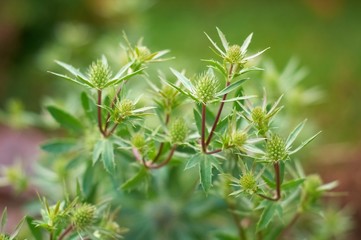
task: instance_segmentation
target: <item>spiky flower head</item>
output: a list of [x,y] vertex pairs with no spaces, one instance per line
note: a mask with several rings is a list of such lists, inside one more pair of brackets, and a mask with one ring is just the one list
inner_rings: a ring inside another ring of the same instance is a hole
[[188,128],[185,122],[182,118],[179,118],[173,122],[169,130],[171,142],[174,144],[180,144],[184,143],[188,133]]
[[225,60],[225,61],[230,63],[233,64],[240,64],[242,61],[243,55],[242,57],[241,47],[238,45],[233,45],[229,47],[226,53]]
[[138,60],[141,62],[143,62],[147,60],[148,60],[149,56],[151,55],[151,51],[145,46],[137,46],[135,50],[136,50]]
[[240,131],[236,132],[235,131],[232,135],[231,140],[232,145],[236,147],[241,148],[245,143],[248,138],[248,137],[247,133]]
[[269,123],[269,120],[265,111],[259,105],[252,110],[251,115],[252,121],[255,125],[258,130],[259,130],[260,134],[263,134],[267,132]]
[[132,145],[139,150],[143,149],[146,144],[146,142],[143,134],[139,133],[137,133],[133,135],[131,141]]
[[244,173],[239,182],[240,185],[244,191],[245,192],[252,195],[252,194],[256,192],[258,187],[257,185],[257,181],[256,181],[255,177],[252,172],[246,172],[248,173]]
[[119,102],[118,102],[116,107],[115,114],[117,119],[123,119],[127,117],[132,115],[132,112],[135,108],[133,101],[132,101],[128,99],[123,99]]
[[287,152],[286,145],[283,139],[277,135],[273,135],[267,142],[266,148],[267,152],[267,159],[271,162],[277,162],[286,159],[288,155]]
[[95,217],[96,207],[92,205],[88,204],[81,204],[76,207],[73,212],[71,218],[72,223],[76,230],[84,230],[89,227],[91,226],[95,219]]
[[195,91],[197,97],[201,102],[206,103],[209,101],[214,99],[216,92],[217,94],[218,81],[216,77],[211,73],[207,72],[200,75],[196,78],[196,82]]
[[105,85],[109,80],[110,79],[112,74],[110,69],[108,65],[103,61],[102,60],[98,60],[94,62],[93,62],[90,67],[88,73],[90,82],[98,89],[103,89]]

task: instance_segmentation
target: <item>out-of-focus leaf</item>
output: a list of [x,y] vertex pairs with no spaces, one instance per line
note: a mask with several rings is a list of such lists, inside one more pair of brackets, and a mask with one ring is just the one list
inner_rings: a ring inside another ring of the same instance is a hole
[[282,184],[281,189],[287,191],[287,190],[291,190],[296,188],[300,186],[305,180],[305,179],[301,178],[303,179],[296,179],[288,181]]
[[76,148],[76,141],[73,139],[55,139],[53,140],[47,141],[47,142],[41,145],[41,149],[47,152],[59,154],[61,153],[65,153],[70,152]]
[[292,144],[295,140],[303,128],[307,120],[305,119],[304,121],[297,125],[295,129],[290,133],[286,141],[286,148],[288,149]]
[[35,226],[35,224],[33,224],[34,219],[32,217],[28,216],[27,215],[26,220],[27,224],[30,231],[35,240],[43,240],[43,238],[41,228]]
[[276,211],[276,204],[269,202],[268,202],[266,207],[264,208],[259,220],[257,224],[257,231],[260,231],[267,227],[268,225],[271,221]]
[[102,154],[102,159],[105,170],[111,173],[114,169],[115,165],[114,159],[114,155],[113,142],[112,142],[108,140],[104,140],[104,146]]
[[289,151],[289,155],[291,155],[299,151],[300,150],[316,138],[321,132],[321,131],[317,133],[302,143],[299,147],[295,149],[290,152]]
[[47,108],[49,112],[52,116],[60,125],[73,131],[78,132],[82,131],[83,126],[79,120],[70,114],[54,106],[48,106]]
[[92,162],[93,160],[93,165],[97,162],[100,156],[104,150],[104,140],[99,140],[95,145],[93,151]]
[[207,195],[212,185],[212,165],[209,156],[203,154],[199,157],[201,157],[199,164],[200,180],[201,186]]
[[144,181],[149,177],[149,174],[146,168],[145,167],[141,167],[141,168],[135,176],[131,178],[121,185],[121,189],[125,190],[129,190],[133,189],[137,187]]

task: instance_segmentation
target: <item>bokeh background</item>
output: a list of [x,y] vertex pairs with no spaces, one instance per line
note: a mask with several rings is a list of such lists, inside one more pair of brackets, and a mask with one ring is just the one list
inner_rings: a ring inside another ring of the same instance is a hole
[[[53,59],[59,59],[77,66],[86,66],[102,54],[114,56],[120,50],[119,43],[122,39],[122,30],[126,31],[132,41],[144,36],[144,43],[152,50],[171,49],[171,55],[176,57],[170,64],[194,72],[201,70],[205,66],[199,59],[212,57],[204,31],[216,38],[216,26],[220,28],[231,42],[240,43],[250,32],[254,33],[251,49],[255,51],[271,46],[263,58],[273,60],[277,69],[283,69],[291,58],[297,58],[300,64],[308,69],[308,74],[302,82],[303,87],[308,88],[318,86],[323,92],[323,98],[315,104],[299,111],[303,115],[307,115],[323,133],[307,162],[309,171],[321,172],[325,180],[340,179],[340,190],[349,193],[340,197],[341,204],[350,206],[356,220],[361,217],[360,203],[361,197],[361,140],[361,106],[361,1],[341,0],[318,0],[278,1],[256,0],[251,1],[239,0],[111,0],[1,0],[0,5],[0,102],[2,124],[0,130],[0,163],[11,162],[16,154],[22,153],[28,164],[37,157],[36,145],[42,138],[39,132],[30,127],[20,130],[8,129],[14,123],[9,115],[15,114],[23,108],[29,115],[42,112],[43,104],[49,96],[56,97],[67,96],[72,89],[68,84],[62,84],[46,71],[56,69]],[[11,139],[16,145],[9,145]]]

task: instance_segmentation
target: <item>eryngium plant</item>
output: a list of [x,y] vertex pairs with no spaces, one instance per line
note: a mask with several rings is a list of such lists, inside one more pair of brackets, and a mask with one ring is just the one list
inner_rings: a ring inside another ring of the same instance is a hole
[[[247,95],[246,81],[252,81],[245,75],[251,71],[259,71],[252,61],[268,49],[252,55],[248,50],[252,37],[251,33],[241,45],[230,45],[222,32],[217,29],[221,45],[207,36],[216,55],[215,59],[203,60],[208,64],[204,71],[191,77],[183,71],[170,68],[171,77],[160,74],[160,83],[145,72],[150,63],[164,61],[161,57],[169,51],[153,52],[140,43],[133,47],[125,36],[128,60],[117,72],[112,69],[105,56],[93,62],[85,72],[60,61],[56,61],[66,72],[53,75],[85,88],[78,98],[83,109],[73,116],[67,109],[52,105],[47,107],[50,114],[61,126],[70,131],[66,139],[54,139],[42,145],[42,149],[49,153],[42,163],[57,177],[48,182],[42,182],[41,187],[45,195],[60,189],[60,194],[49,195],[50,200],[42,198],[42,219],[28,218],[28,224],[35,239],[85,239],[118,239],[122,236],[129,239],[313,239],[321,230],[308,223],[319,221],[319,217],[310,217],[310,213],[322,213],[321,197],[334,187],[336,183],[324,184],[317,175],[306,176],[296,154],[314,139],[318,133],[308,137],[299,143],[298,138],[307,121],[303,121],[288,132],[277,121],[277,116],[282,110],[282,95],[272,101],[266,97],[267,88],[259,96]],[[143,89],[127,89],[128,81],[147,80],[152,92],[153,103]],[[38,172],[40,176],[46,173],[43,166]],[[120,207],[120,215],[114,210]],[[128,228],[127,234],[121,226]]]

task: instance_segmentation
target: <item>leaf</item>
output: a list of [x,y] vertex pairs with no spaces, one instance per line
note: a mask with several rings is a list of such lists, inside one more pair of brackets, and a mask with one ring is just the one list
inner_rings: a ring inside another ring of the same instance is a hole
[[223,76],[227,76],[227,72],[223,65],[219,62],[211,59],[207,60],[203,59],[205,60],[201,60],[207,62],[209,64],[208,67],[212,68],[220,72]]
[[302,178],[300,179],[296,179],[288,181],[282,184],[281,189],[285,191],[290,190],[291,190],[300,186],[300,185],[306,180]]
[[172,72],[182,84],[189,92],[194,93],[195,91],[194,87],[189,79],[184,76],[184,75],[172,68],[169,69],[172,71]]
[[332,182],[325,184],[324,184],[317,188],[318,191],[327,191],[332,190],[338,186],[339,185],[338,181],[332,181]]
[[113,143],[112,142],[108,140],[104,140],[104,146],[102,154],[102,159],[104,167],[106,170],[107,171],[110,173],[113,171],[115,166],[114,155]]
[[41,228],[37,227],[33,224],[34,219],[32,217],[28,216],[27,215],[26,220],[27,224],[30,231],[35,240],[43,240],[43,238]]
[[202,157],[200,161],[199,168],[200,178],[200,182],[205,193],[208,194],[209,191],[212,185],[212,165],[210,160],[207,155],[203,154],[202,153]]
[[297,125],[295,129],[290,133],[286,141],[286,149],[288,149],[292,144],[295,140],[303,128],[307,120],[306,118],[305,120],[301,122],[301,123]]
[[111,80],[104,85],[104,88],[109,86],[113,86],[118,84],[123,81],[128,79],[144,70],[144,68],[142,68],[138,70],[128,74],[124,76],[117,79]]
[[217,45],[207,34],[206,32],[205,34],[211,43],[219,53],[221,53],[222,56],[226,55],[225,54]]
[[267,205],[263,210],[263,211],[257,224],[257,232],[266,228],[271,221],[276,211],[276,204],[272,203],[268,203],[268,207]]
[[289,155],[291,155],[299,151],[300,150],[316,138],[321,132],[321,131],[317,133],[302,143],[299,147],[294,150],[290,152],[289,151]]
[[64,68],[75,76],[77,77],[78,76],[83,77],[81,78],[86,79],[86,77],[77,69],[70,65],[60,61],[56,60],[54,61],[59,65]]
[[85,81],[87,82],[80,81],[76,79],[70,77],[66,75],[61,74],[49,71],[47,72],[62,78],[73,82],[83,86],[93,88],[93,85],[89,82]]
[[82,189],[85,196],[88,197],[92,191],[93,189],[94,184],[93,183],[94,171],[94,167],[91,165],[93,164],[87,164],[87,167],[83,176],[82,183]]
[[186,165],[184,170],[187,170],[194,167],[200,163],[201,159],[201,154],[198,153],[198,154],[193,155],[188,161]]
[[227,40],[226,40],[225,36],[218,27],[216,27],[218,34],[221,40],[223,46],[226,51],[227,51],[229,47],[228,44]]
[[194,118],[198,132],[201,135],[202,122],[201,115],[195,107],[193,110]]
[[94,115],[95,111],[94,107],[95,105],[96,104],[92,104],[91,105],[92,101],[89,96],[88,96],[86,92],[82,92],[81,95],[81,103],[84,111],[89,120],[95,121],[95,117],[94,119],[95,113]]
[[104,140],[99,140],[95,145],[93,150],[93,154],[92,159],[93,165],[97,162],[99,158],[103,151],[104,147]]
[[136,187],[146,179],[148,178],[149,174],[146,168],[144,167],[142,167],[136,175],[131,178],[121,185],[121,189],[126,190],[130,190]]
[[60,154],[61,153],[66,153],[71,151],[75,149],[76,145],[76,141],[72,139],[54,139],[56,140],[51,140],[41,145],[41,149],[47,152],[52,153]]
[[16,238],[20,231],[25,220],[25,216],[18,224],[13,232],[10,237],[9,240],[14,240]]
[[231,84],[216,94],[216,97],[219,97],[229,93],[230,92],[237,88],[247,80],[250,78],[244,78],[246,79],[242,79],[235,82]]
[[232,102],[237,101],[244,100],[252,98],[257,97],[256,95],[248,95],[250,96],[246,96],[236,97],[232,98],[221,101],[222,102]]
[[76,118],[63,110],[60,109],[54,106],[48,106],[47,109],[54,119],[62,126],[76,132],[80,132],[81,131],[83,127],[80,121]]
[[185,95],[191,98],[197,102],[199,102],[199,100],[193,96],[193,95],[186,92],[180,88],[173,84],[168,82],[165,82],[166,84],[176,89],[176,90],[184,95]]
[[245,54],[250,43],[252,39],[253,35],[253,33],[249,34],[248,36],[243,43],[241,47],[241,52],[243,56]]
[[244,61],[247,61],[257,57],[269,49],[271,48],[269,47],[265,49],[256,53],[257,54],[254,54],[245,58],[244,57]]
[[2,214],[0,224],[0,233],[2,233],[7,222],[7,208],[5,207]]

